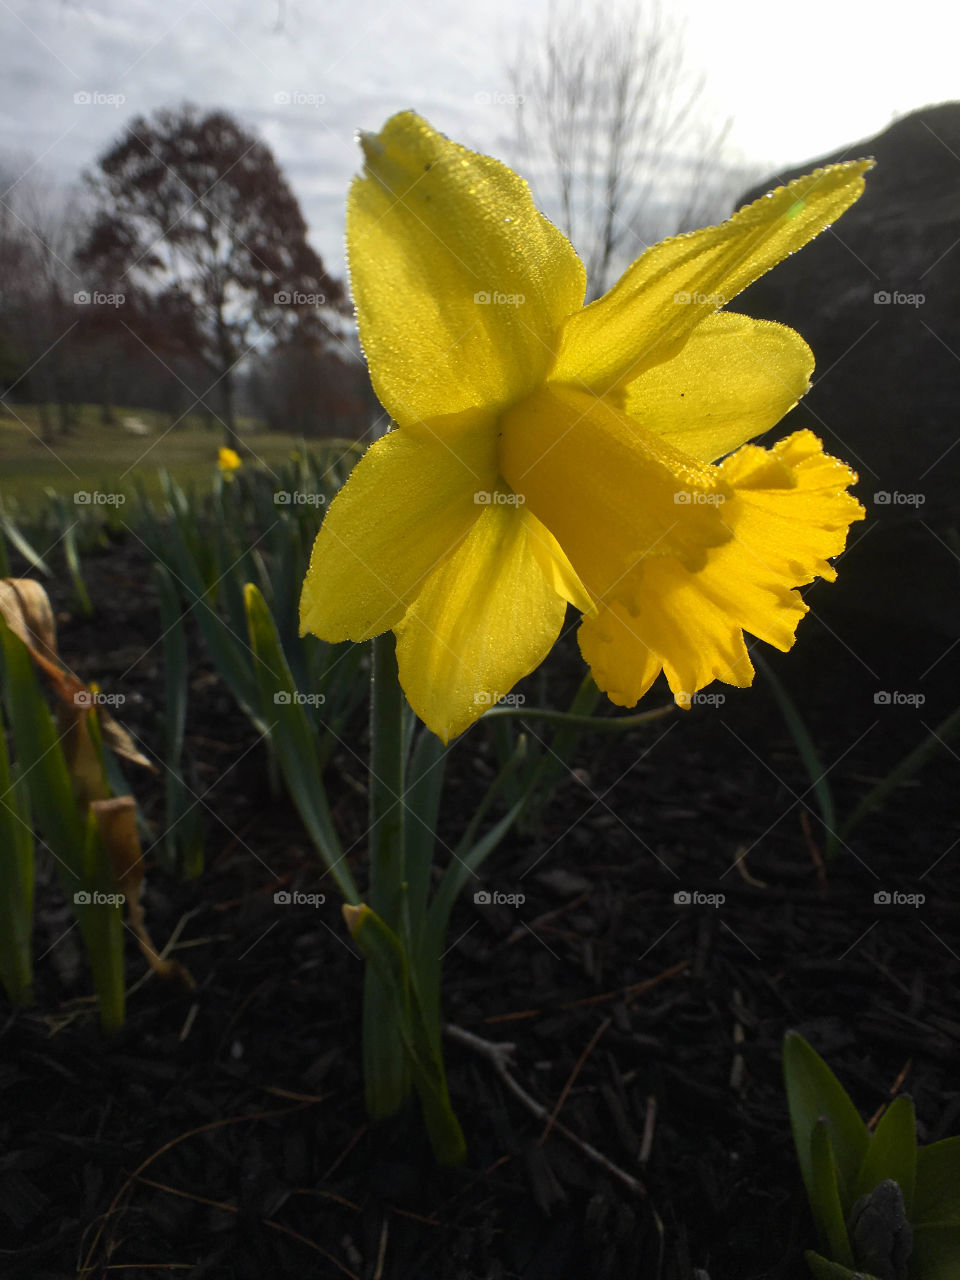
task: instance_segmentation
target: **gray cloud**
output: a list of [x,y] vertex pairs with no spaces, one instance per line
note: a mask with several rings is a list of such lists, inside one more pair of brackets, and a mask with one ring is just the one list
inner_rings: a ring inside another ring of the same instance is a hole
[[[395,110],[413,106],[452,136],[472,146],[496,153],[511,134],[510,109],[502,104],[481,105],[476,96],[509,91],[504,62],[518,35],[511,0],[489,0],[472,10],[456,12],[447,0],[336,0],[322,4],[289,0],[282,6],[283,22],[278,26],[278,0],[62,0],[8,0],[4,5],[9,67],[0,85],[0,150],[6,159],[42,156],[42,170],[64,185],[76,179],[134,115],[188,100],[203,106],[223,106],[257,129],[273,149],[301,201],[315,244],[335,272],[343,270],[343,204],[348,182],[359,165],[354,136],[358,128],[377,129]],[[538,0],[525,11],[527,20],[545,5]],[[75,102],[77,93],[92,95],[93,102]],[[276,94],[290,94],[290,104],[278,103]]]

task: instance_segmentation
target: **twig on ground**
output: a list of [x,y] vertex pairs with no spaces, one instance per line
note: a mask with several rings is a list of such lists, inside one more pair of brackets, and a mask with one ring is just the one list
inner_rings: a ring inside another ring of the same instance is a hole
[[601,1037],[612,1023],[612,1016],[608,1016],[599,1025],[581,1054],[569,1076],[538,1140],[538,1145],[542,1146],[551,1131],[575,1081],[587,1059],[595,1047]]
[[638,1156],[638,1163],[643,1167],[647,1164],[652,1150],[657,1114],[657,1098],[653,1095],[649,1095],[647,1101],[641,1144]]
[[[550,1122],[550,1113],[547,1108],[538,1102],[514,1079],[507,1069],[506,1063],[511,1061],[516,1046],[512,1044],[490,1042],[451,1024],[447,1024],[445,1030],[449,1037],[476,1052],[490,1061],[501,1080],[514,1095],[536,1118],[546,1122]],[[553,1128],[579,1149],[590,1160],[601,1167],[622,1183],[636,1196],[646,1196],[646,1189],[641,1181],[617,1166],[598,1150],[574,1133],[559,1121],[553,1121]]]

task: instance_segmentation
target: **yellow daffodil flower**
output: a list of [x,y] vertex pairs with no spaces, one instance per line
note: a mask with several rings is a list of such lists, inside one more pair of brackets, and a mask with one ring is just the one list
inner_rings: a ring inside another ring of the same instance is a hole
[[220,471],[228,476],[242,466],[242,460],[239,454],[234,450],[228,447],[220,447],[218,454],[217,465]]
[[503,164],[451,142],[410,111],[391,117],[379,135],[361,135],[366,170],[350,188],[347,229],[351,280],[361,338],[375,391],[396,427],[371,446],[330,508],[316,541],[301,600],[301,628],[330,641],[361,640],[395,630],[401,684],[418,716],[445,741],[460,733],[544,659],[559,634],[568,601],[581,609],[580,648],[600,688],[619,705],[634,706],[662,670],[680,705],[715,678],[742,687],[753,680],[744,631],[786,651],[805,608],[796,587],[836,574],[828,559],[843,551],[849,525],[864,512],[847,490],[857,477],[805,429],[767,449],[745,443],[776,424],[807,390],[814,362],[807,344],[790,328],[722,310],[738,292],[832,223],[859,197],[870,161],[832,165],[781,187],[718,225],[667,240],[644,252],[605,295],[585,308],[585,269],[569,242],[535,207],[527,184]]

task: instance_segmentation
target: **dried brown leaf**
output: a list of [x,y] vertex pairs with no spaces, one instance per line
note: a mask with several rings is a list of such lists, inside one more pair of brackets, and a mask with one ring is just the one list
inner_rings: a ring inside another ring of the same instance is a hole
[[142,951],[151,967],[159,977],[179,982],[190,990],[196,985],[185,967],[161,956],[153,945],[145,924],[142,895],[145,878],[144,860],[137,824],[137,806],[133,797],[128,795],[93,801],[90,806],[96,822],[99,835],[108,859],[117,891],[124,895],[129,926],[137,937]]

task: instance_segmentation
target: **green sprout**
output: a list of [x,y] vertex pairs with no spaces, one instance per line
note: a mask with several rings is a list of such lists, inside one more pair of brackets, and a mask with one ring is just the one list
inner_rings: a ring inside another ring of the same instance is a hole
[[783,1045],[783,1069],[794,1142],[822,1252],[807,1250],[805,1255],[813,1280],[955,1280],[960,1273],[960,1136],[918,1148],[913,1101],[901,1094],[885,1110],[872,1134],[857,1112],[849,1096],[824,1061],[797,1032],[788,1032]]

